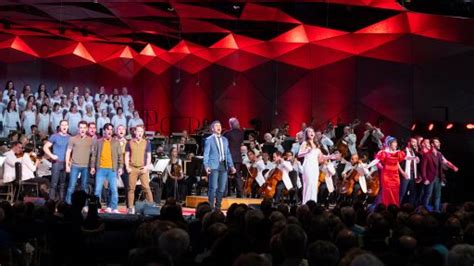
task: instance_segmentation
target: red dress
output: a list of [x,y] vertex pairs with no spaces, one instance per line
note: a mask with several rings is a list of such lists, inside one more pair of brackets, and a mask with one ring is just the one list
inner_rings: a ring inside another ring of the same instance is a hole
[[379,160],[383,167],[381,173],[381,195],[380,202],[386,205],[392,204],[399,205],[399,193],[400,187],[399,166],[399,162],[403,161],[406,155],[403,151],[399,151],[391,152],[384,150],[382,150],[377,153],[376,158]]

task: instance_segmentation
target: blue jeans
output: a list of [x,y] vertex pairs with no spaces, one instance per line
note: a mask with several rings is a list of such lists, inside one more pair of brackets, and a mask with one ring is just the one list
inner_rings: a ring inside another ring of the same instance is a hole
[[[219,169],[212,169],[209,178],[209,187],[208,196],[209,202],[212,208],[219,210],[221,207],[222,198],[226,188],[227,178],[227,170],[223,162],[219,164]],[[214,199],[216,196],[216,202],[214,207]]]
[[423,201],[424,207],[428,208],[431,197],[433,196],[433,211],[440,212],[441,208],[441,182],[439,177],[435,177],[435,179],[429,185],[425,185],[424,190]]
[[81,188],[82,190],[87,192],[88,186],[87,188],[89,175],[88,167],[80,167],[72,165],[71,168],[69,183],[66,196],[66,203],[71,204],[71,199],[73,192],[74,192],[79,173],[81,174],[81,179],[80,177],[81,183]]
[[[415,180],[412,178],[408,180],[403,177],[401,177],[400,184],[400,195],[399,193],[400,205],[401,205],[406,202],[415,205],[416,196],[415,185]],[[409,192],[409,195],[407,195],[407,192]]]
[[59,186],[59,200],[64,200],[65,195],[66,181],[65,162],[57,161],[52,164],[51,172],[52,172],[51,180],[51,184],[49,196],[51,199],[56,200],[56,193],[58,189],[58,184]]
[[99,199],[101,197],[103,185],[105,180],[107,180],[109,184],[109,189],[111,193],[111,198],[110,202],[107,202],[108,206],[109,207],[114,210],[118,208],[118,200],[117,177],[117,172],[113,171],[113,169],[102,168],[98,168],[96,175],[95,194]]

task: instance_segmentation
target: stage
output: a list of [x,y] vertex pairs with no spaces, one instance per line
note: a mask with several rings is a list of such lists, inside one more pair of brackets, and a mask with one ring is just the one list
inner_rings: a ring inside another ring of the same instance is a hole
[[[234,203],[240,204],[244,204],[248,205],[255,204],[259,205],[262,201],[261,197],[257,199],[251,198],[242,198],[228,197],[224,197],[222,200],[222,204],[221,209],[226,210]],[[186,208],[195,208],[199,203],[203,202],[207,202],[208,200],[207,196],[187,196],[186,199]]]

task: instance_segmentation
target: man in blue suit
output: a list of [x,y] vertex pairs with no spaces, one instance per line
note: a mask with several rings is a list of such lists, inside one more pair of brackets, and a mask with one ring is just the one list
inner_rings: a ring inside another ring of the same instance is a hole
[[[209,176],[209,187],[208,196],[211,207],[220,211],[223,194],[225,192],[227,179],[227,174],[229,170],[233,174],[236,172],[233,163],[229,147],[229,143],[227,139],[221,135],[222,131],[222,127],[220,121],[215,121],[210,125],[213,134],[206,139],[204,147],[204,155],[203,164]],[[216,196],[216,202],[214,207],[214,199]]]

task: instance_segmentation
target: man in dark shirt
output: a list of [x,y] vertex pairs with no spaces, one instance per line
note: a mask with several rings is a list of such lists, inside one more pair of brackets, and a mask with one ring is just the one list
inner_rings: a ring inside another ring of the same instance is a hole
[[432,196],[433,196],[433,200],[434,206],[433,210],[439,212],[441,205],[441,181],[444,177],[443,176],[442,166],[443,162],[443,156],[434,146],[433,140],[431,140],[429,150],[423,154],[421,162],[421,175],[422,181],[424,185],[423,203],[426,208],[428,206]]
[[[229,142],[229,148],[236,172],[233,179],[236,187],[237,197],[240,198],[242,197],[243,193],[242,194],[243,183],[241,171],[242,160],[242,156],[240,152],[240,148],[244,140],[244,132],[240,129],[240,125],[238,119],[233,117],[229,119],[230,130],[227,131],[222,135],[227,138]],[[231,182],[228,182],[228,193],[230,196],[231,186]]]

